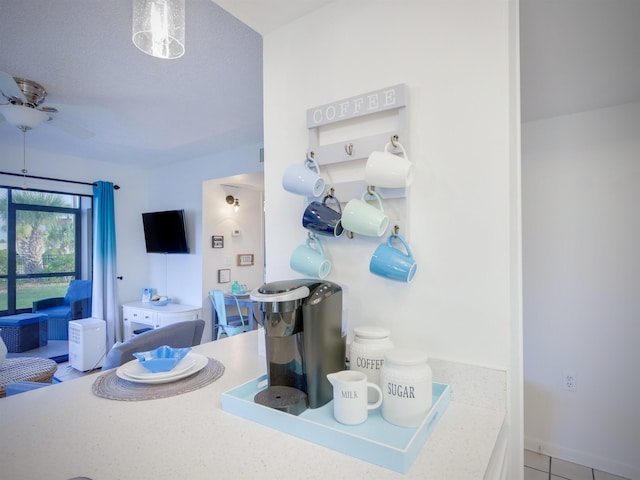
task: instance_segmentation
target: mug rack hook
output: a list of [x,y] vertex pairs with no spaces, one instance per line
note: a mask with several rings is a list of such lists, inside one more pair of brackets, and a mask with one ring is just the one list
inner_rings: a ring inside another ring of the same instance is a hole
[[366,191],[368,195],[374,195],[375,190],[375,186],[373,185],[367,185]]
[[354,147],[353,143],[348,143],[350,144],[345,144],[344,149],[345,147],[345,153],[346,151],[347,155],[352,156]]
[[390,141],[393,147],[396,148],[399,146],[399,136],[396,134],[395,134],[390,137]]
[[397,236],[399,233],[400,227],[398,225],[394,225],[393,229],[392,232],[393,230],[393,235]]

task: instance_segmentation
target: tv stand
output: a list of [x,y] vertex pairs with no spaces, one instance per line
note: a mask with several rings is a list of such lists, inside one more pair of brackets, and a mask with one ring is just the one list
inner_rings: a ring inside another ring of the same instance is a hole
[[188,305],[170,303],[161,307],[154,307],[148,302],[137,302],[126,303],[122,305],[123,316],[124,338],[125,341],[134,336],[134,331],[149,328],[158,328],[162,326],[189,320],[200,319],[202,314],[200,307]]

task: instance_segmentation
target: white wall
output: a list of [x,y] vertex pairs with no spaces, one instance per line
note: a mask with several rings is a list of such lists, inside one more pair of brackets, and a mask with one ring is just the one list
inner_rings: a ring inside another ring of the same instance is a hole
[[[226,179],[203,182],[203,252],[202,257],[203,271],[202,280],[203,298],[212,289],[229,290],[234,281],[246,285],[250,290],[263,284],[264,266],[263,206],[263,192],[252,188],[234,187],[226,185]],[[203,317],[208,322],[203,341],[207,341],[211,336],[212,306],[206,299],[203,303]],[[237,258],[238,254],[254,254],[254,266],[237,266]],[[230,269],[230,283],[218,283],[218,273],[220,269]],[[223,248],[212,248],[211,238],[214,234],[224,236]],[[226,195],[232,195],[239,199],[240,207],[237,212],[225,200]],[[232,235],[234,230],[239,230],[239,235]]]
[[[640,421],[637,410],[640,403],[640,377],[637,373],[637,341],[640,337],[640,217],[637,212],[640,201],[640,136],[640,102],[622,106],[523,124],[523,171],[525,382],[525,424],[526,446],[630,478],[640,479]],[[577,392],[561,389],[563,370],[577,374]]]
[[[203,251],[210,248],[210,244],[203,245],[203,182],[215,179],[263,169],[260,160],[261,143],[231,150],[209,156],[155,169],[149,172],[149,206],[154,210],[185,209],[190,249],[190,255],[176,255],[142,254],[148,257],[150,268],[148,280],[149,286],[164,285],[166,276],[167,294],[180,303],[198,306],[206,305],[203,290]],[[217,269],[216,265],[211,265],[210,269]]]
[[[413,283],[407,286],[369,275],[368,260],[378,242],[360,238],[326,242],[335,268],[327,278],[344,286],[347,328],[363,324],[390,326],[395,345],[419,347],[436,357],[518,370],[518,365],[511,365],[511,328],[520,318],[512,318],[512,276],[511,239],[520,237],[511,207],[519,187],[510,176],[514,164],[511,107],[513,103],[510,51],[509,3],[501,1],[352,1],[335,2],[264,37],[265,165],[267,279],[271,281],[299,276],[289,268],[289,254],[307,235],[299,221],[306,202],[281,189],[281,175],[289,164],[302,161],[308,148],[305,109],[404,82],[410,89],[410,138],[404,143],[416,164],[416,177],[409,196],[411,245],[420,267]],[[513,405],[511,435],[517,445],[521,436],[517,394]],[[512,458],[513,479],[522,474],[521,451]]]

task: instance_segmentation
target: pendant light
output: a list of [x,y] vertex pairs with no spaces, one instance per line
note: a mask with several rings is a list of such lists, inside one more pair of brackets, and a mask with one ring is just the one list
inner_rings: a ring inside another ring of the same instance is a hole
[[185,52],[185,0],[132,0],[133,11],[132,28],[132,40],[135,46],[143,52],[154,57],[165,59],[175,59],[181,57]]

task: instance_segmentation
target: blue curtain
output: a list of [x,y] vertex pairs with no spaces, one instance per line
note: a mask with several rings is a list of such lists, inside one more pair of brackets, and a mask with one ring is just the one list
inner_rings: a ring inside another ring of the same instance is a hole
[[94,201],[93,228],[93,281],[92,304],[92,317],[106,320],[107,334],[107,350],[117,341],[122,341],[122,330],[119,320],[119,312],[117,299],[116,278],[116,241],[114,203],[114,191],[113,184],[109,182],[98,181],[93,188]]

